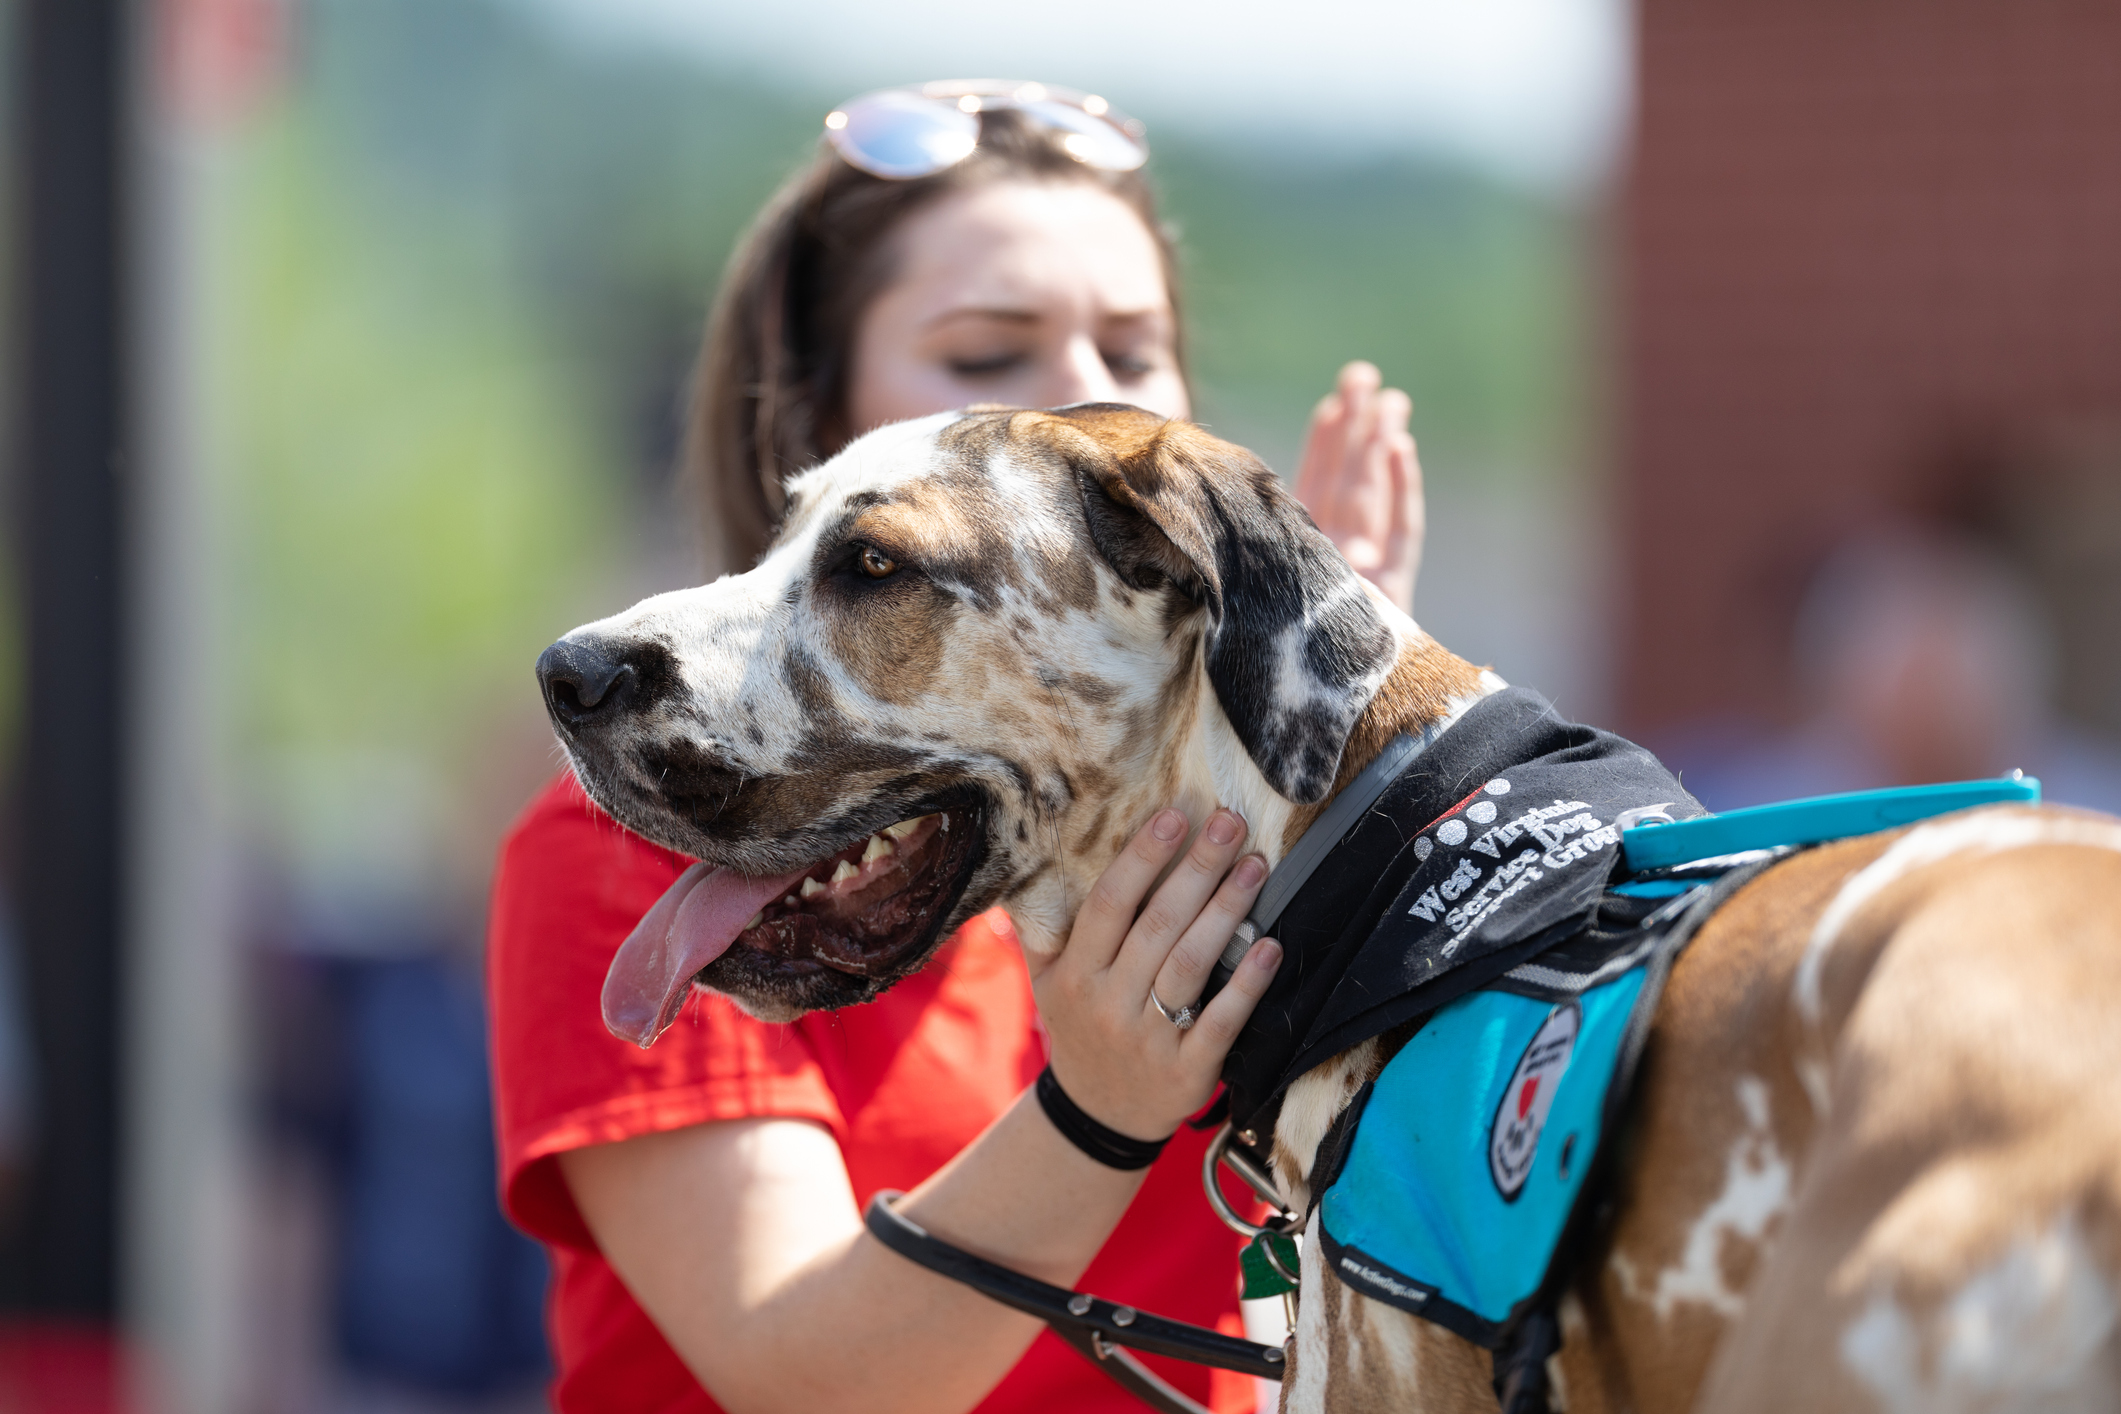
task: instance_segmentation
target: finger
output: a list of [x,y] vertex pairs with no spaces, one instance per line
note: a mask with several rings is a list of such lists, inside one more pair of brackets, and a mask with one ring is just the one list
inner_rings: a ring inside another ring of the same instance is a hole
[[1144,896],[1179,848],[1190,825],[1184,813],[1174,808],[1160,811],[1140,829],[1119,856],[1103,871],[1078,913],[1064,955],[1073,966],[1101,969],[1110,965],[1132,927]]
[[1421,493],[1421,476],[1415,441],[1409,429],[1412,412],[1412,398],[1401,389],[1387,389],[1380,396],[1379,438],[1395,456],[1403,458],[1403,465],[1395,468],[1394,481],[1395,504],[1409,495],[1414,499],[1418,516],[1418,504]]
[[1425,534],[1425,510],[1424,489],[1416,444],[1410,436],[1402,435],[1394,440],[1392,459],[1395,509],[1392,532],[1387,545],[1386,560],[1395,581],[1393,598],[1411,613],[1414,589],[1421,560]]
[[1357,360],[1343,368],[1340,383],[1341,396],[1346,409],[1340,459],[1332,485],[1338,496],[1332,514],[1345,533],[1360,533],[1364,524],[1364,462],[1376,433],[1381,375],[1373,364]]
[[1388,544],[1395,520],[1396,498],[1391,461],[1394,436],[1393,418],[1403,415],[1407,400],[1394,389],[1373,396],[1365,418],[1367,426],[1361,442],[1352,444],[1345,465],[1339,521],[1328,532],[1355,570],[1374,580],[1388,563]]
[[1386,382],[1375,364],[1358,359],[1340,371],[1340,402],[1347,407],[1347,446],[1350,452],[1361,447],[1377,424],[1377,395]]
[[1425,530],[1425,484],[1416,441],[1412,436],[1402,434],[1395,442],[1398,519],[1414,537],[1416,553]]
[[1363,419],[1357,426],[1366,434],[1368,422],[1374,415],[1382,382],[1379,370],[1367,361],[1354,361],[1344,367],[1339,378],[1339,390],[1343,401],[1350,411],[1351,419]]
[[1382,390],[1373,401],[1370,431],[1361,448],[1360,488],[1362,496],[1361,524],[1380,549],[1388,537],[1395,517],[1396,503],[1391,458],[1395,440],[1405,436],[1405,423],[1411,411],[1411,400],[1398,389]]
[[1255,854],[1239,860],[1193,923],[1170,952],[1155,977],[1155,995],[1171,1006],[1186,1005],[1201,995],[1218,958],[1249,911],[1269,872],[1263,858]]
[[1230,982],[1209,1002],[1195,1026],[1185,1034],[1184,1046],[1204,1048],[1217,1065],[1253,1012],[1282,962],[1282,948],[1276,940],[1264,937],[1255,943],[1240,962]]
[[1397,398],[1392,411],[1395,425],[1388,439],[1390,488],[1389,531],[1385,538],[1378,582],[1396,604],[1411,614],[1425,534],[1425,506],[1423,481],[1417,446],[1406,425],[1411,415],[1411,399],[1396,389]]
[[1345,403],[1337,388],[1316,405],[1299,463],[1294,492],[1300,502],[1317,518],[1326,512],[1320,498],[1330,484],[1332,468],[1338,466],[1344,454]]
[[1376,393],[1382,383],[1381,372],[1374,364],[1366,360],[1354,360],[1344,365],[1337,378],[1338,389],[1344,399],[1352,403],[1363,400]]
[[1405,391],[1397,388],[1390,388],[1381,390],[1378,396],[1379,429],[1381,434],[1406,433],[1412,409],[1411,398]]
[[1418,441],[1409,433],[1404,439],[1403,447],[1407,476],[1405,492],[1408,518],[1412,524],[1425,525],[1425,478],[1419,458]]
[[1331,536],[1345,513],[1342,493],[1355,418],[1381,378],[1374,366],[1364,361],[1351,361],[1337,372],[1334,391],[1320,405],[1320,412],[1331,409],[1330,422],[1321,422],[1314,414],[1314,429],[1321,433],[1307,449],[1298,480],[1298,498]]
[[1382,537],[1375,565],[1367,569],[1366,574],[1394,604],[1410,614],[1414,580],[1418,571],[1421,547],[1421,511],[1418,488],[1410,501],[1406,492],[1417,474],[1410,442],[1398,438],[1388,447],[1387,464],[1391,483],[1389,529]]
[[1233,812],[1220,809],[1211,816],[1183,860],[1161,884],[1129,932],[1112,967],[1114,977],[1130,995],[1146,1003],[1149,987],[1171,950],[1218,888],[1240,851],[1246,832],[1245,821]]

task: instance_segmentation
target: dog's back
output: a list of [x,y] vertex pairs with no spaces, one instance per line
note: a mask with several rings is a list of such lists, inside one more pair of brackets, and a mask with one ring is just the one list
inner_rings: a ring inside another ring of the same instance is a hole
[[[1782,906],[1832,890],[1810,926],[1762,928],[1780,949],[1755,973],[1754,990],[1790,978],[1779,1026],[1754,1025],[1750,1045],[1770,1077],[1769,1126],[1795,1141],[1786,1214],[1745,1289],[1744,1307],[1711,1367],[1696,1407],[1727,1411],[1810,1409],[2087,1411],[2121,1409],[2121,1346],[2115,1327],[2121,1272],[2121,822],[2053,809],[1984,811],[1823,852],[1776,889]],[[1667,1020],[1676,1031],[1715,1011],[1712,951]],[[1696,1037],[1699,1061],[1736,1050],[1729,1033]],[[1661,1079],[1665,1091],[1708,1088],[1678,1072],[1677,1054]],[[1730,935],[1767,922],[1736,913],[1722,925]]]
[[[1818,849],[1777,866],[1740,892],[1706,925],[1674,971],[1654,1028],[1609,1223],[1585,1261],[1564,1311],[1556,1406],[1581,1411],[2047,1411],[2112,1410],[2121,1403],[2121,822],[2072,810],[1994,808]],[[1361,1298],[1311,1267],[1286,1409],[1492,1410],[1484,1353],[1419,1320]]]

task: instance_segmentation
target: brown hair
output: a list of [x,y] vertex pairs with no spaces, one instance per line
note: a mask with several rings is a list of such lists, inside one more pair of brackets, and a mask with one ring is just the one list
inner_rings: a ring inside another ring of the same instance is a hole
[[1158,244],[1175,314],[1177,289],[1172,240],[1158,220],[1153,193],[1141,173],[1095,169],[1069,156],[1053,134],[1007,109],[982,113],[980,143],[968,158],[933,176],[907,180],[878,179],[845,163],[827,144],[770,199],[730,257],[711,313],[691,392],[681,472],[705,518],[705,549],[720,569],[747,569],[763,550],[782,509],[781,479],[834,453],[852,437],[845,423],[850,355],[859,318],[892,277],[888,237],[912,212],[946,193],[1004,180],[1085,181],[1105,189],[1137,213]]

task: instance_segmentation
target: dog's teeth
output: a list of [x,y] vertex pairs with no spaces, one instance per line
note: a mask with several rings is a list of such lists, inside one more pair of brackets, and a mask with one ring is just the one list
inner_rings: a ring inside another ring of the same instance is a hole
[[783,902],[784,906],[792,908],[798,906],[798,900],[796,896],[792,894],[784,897]]
[[888,827],[883,833],[895,841],[905,839],[921,826],[929,817],[924,816],[902,821]]
[[861,861],[864,866],[895,853],[894,846],[880,834],[870,836]]
[[802,898],[807,899],[823,895],[826,891],[825,887],[813,878],[806,878],[802,883],[800,892]]
[[743,926],[742,931],[749,931],[759,926],[763,919],[763,910],[755,913]]
[[[831,878],[831,883],[836,885],[843,882],[857,877],[859,870],[851,861],[843,860],[838,864]],[[810,883],[815,881],[806,881],[806,887]]]

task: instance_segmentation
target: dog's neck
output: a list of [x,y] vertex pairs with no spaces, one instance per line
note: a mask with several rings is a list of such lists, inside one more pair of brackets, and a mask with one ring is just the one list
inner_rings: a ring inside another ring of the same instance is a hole
[[[1163,805],[1177,805],[1199,829],[1218,806],[1236,811],[1248,824],[1247,848],[1260,852],[1271,867],[1280,861],[1329,802],[1397,736],[1454,720],[1477,701],[1506,685],[1498,676],[1451,654],[1379,593],[1369,591],[1397,644],[1393,666],[1357,721],[1347,741],[1332,792],[1317,804],[1301,805],[1274,791],[1256,766],[1221,709],[1203,671],[1195,671],[1189,708],[1171,713],[1139,776],[1112,802],[1111,816],[1131,831]],[[1127,838],[1120,832],[1098,841],[1098,849],[1069,853],[1046,881],[1007,903],[1027,947],[1036,952],[1056,951],[1064,942],[1076,908]]]
[[1442,647],[1405,614],[1393,608],[1385,619],[1399,641],[1394,666],[1350,733],[1331,793],[1317,804],[1299,805],[1274,791],[1254,765],[1224,717],[1212,692],[1204,692],[1188,738],[1179,747],[1181,790],[1175,800],[1197,824],[1219,805],[1234,810],[1249,823],[1248,847],[1259,851],[1271,866],[1278,863],[1326,807],[1397,736],[1453,721],[1474,703],[1505,685],[1497,675],[1477,668]]
[[1448,727],[1478,701],[1508,686],[1494,671],[1477,667],[1447,650],[1374,588],[1370,592],[1382,615],[1399,640],[1394,666],[1351,730],[1331,793],[1313,806],[1288,806],[1282,834],[1266,857],[1277,862],[1325,809],[1398,735],[1419,733],[1433,726]]

